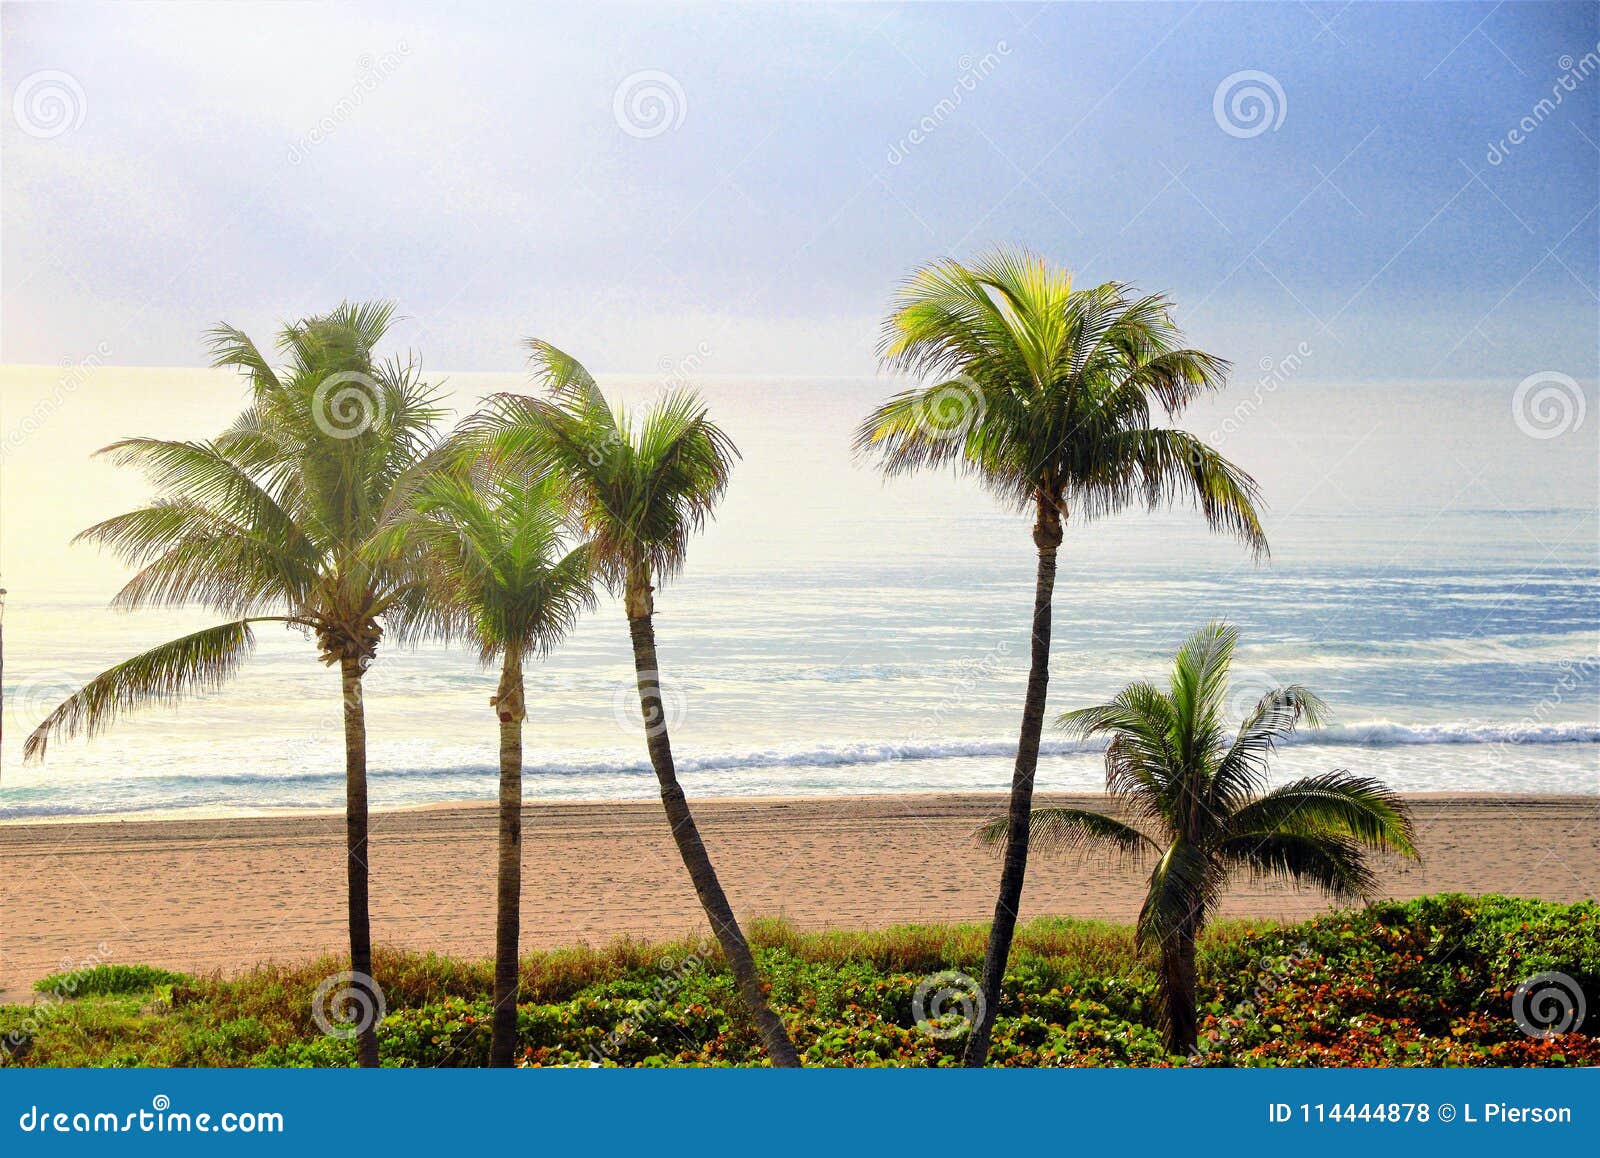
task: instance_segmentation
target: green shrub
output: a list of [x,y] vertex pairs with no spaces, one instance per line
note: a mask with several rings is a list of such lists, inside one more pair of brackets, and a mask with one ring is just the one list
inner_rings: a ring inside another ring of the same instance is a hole
[[53,994],[62,999],[144,993],[154,991],[162,987],[190,982],[191,978],[184,974],[141,964],[101,964],[89,968],[49,975],[36,981],[33,987],[36,992]]
[[[1591,901],[1570,906],[1505,897],[1438,896],[1330,913],[1290,927],[1257,922],[1217,923],[1202,940],[1200,958],[1201,1049],[1194,1058],[1170,1058],[1163,1052],[1151,963],[1135,955],[1131,929],[1097,922],[1042,918],[1020,929],[994,1032],[992,1062],[1008,1066],[1600,1065],[1599,1015],[1581,1032],[1546,1041],[1523,1034],[1511,1016],[1511,994],[1519,981],[1546,970],[1567,973],[1587,989],[1590,1011],[1600,1010],[1600,913]],[[106,966],[71,975],[79,983],[68,1000],[50,988],[34,1006],[0,1006],[0,1065],[350,1066],[356,1061],[352,1041],[323,1035],[310,1011],[313,991],[346,964],[332,956],[295,965],[264,964],[231,978],[192,978],[140,966]],[[523,1002],[518,1011],[519,1061],[523,1065],[738,1066],[765,1064],[761,1045],[714,944],[624,942],[530,955],[522,962]],[[984,927],[923,925],[872,932],[802,933],[779,922],[754,922],[750,937],[773,1000],[808,1065],[849,1066],[958,1066],[968,1027],[958,1012],[919,1026],[912,998],[925,978],[954,969],[976,977],[984,949]],[[373,967],[389,1008],[378,1034],[384,1065],[461,1067],[486,1065],[490,1038],[490,963],[380,949]]]

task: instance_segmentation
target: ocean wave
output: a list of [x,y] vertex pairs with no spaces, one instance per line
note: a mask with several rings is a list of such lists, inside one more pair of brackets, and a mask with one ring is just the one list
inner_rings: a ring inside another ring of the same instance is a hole
[[1318,731],[1300,733],[1291,739],[1290,743],[1347,744],[1377,746],[1443,744],[1555,744],[1600,742],[1600,725],[1576,723],[1546,724],[1527,722],[1512,724],[1451,723],[1428,725],[1406,725],[1383,720],[1328,726]]
[[[678,766],[697,795],[776,795],[993,789],[1015,753],[1014,739],[959,739],[942,741],[876,741],[714,751],[680,758]],[[67,776],[0,787],[0,821],[224,810],[239,815],[336,809],[343,801],[343,770],[332,760],[326,767],[281,773],[229,770],[135,775]],[[1600,742],[1600,724],[1461,721],[1426,725],[1370,720],[1298,734],[1289,743],[1314,757],[1316,747],[1373,749],[1362,761],[1384,764],[1389,781],[1411,792],[1460,786],[1448,776],[1465,768],[1491,769],[1499,785],[1529,758],[1494,751],[1494,745],[1545,746],[1533,766],[1557,768],[1557,779],[1532,782],[1530,790],[1594,792],[1591,773],[1573,780],[1572,761],[1592,763],[1586,752],[1563,756],[1551,749]],[[374,753],[370,776],[373,806],[382,808],[450,801],[494,800],[498,771],[475,751],[439,747]],[[650,765],[627,748],[582,752],[529,752],[525,770],[530,794],[573,800],[653,798],[656,788]],[[1102,742],[1048,738],[1042,745],[1041,783],[1081,790],[1097,781]],[[1448,745],[1477,745],[1451,755]]]
[[[685,773],[783,767],[832,767],[900,762],[1013,757],[1016,741],[1007,739],[919,740],[907,739],[726,750],[678,757],[675,767]],[[1433,724],[1406,724],[1385,720],[1373,720],[1298,732],[1282,742],[1291,746],[1542,745],[1600,743],[1600,725],[1579,723],[1482,723],[1469,721]],[[375,753],[369,775],[375,784],[397,780],[470,780],[497,774],[496,766],[452,750],[438,749],[429,752]],[[306,786],[342,784],[343,768],[330,767],[278,773],[227,771],[118,778],[112,782],[173,791],[200,785]],[[541,777],[651,776],[649,761],[617,749],[580,754],[528,752],[524,770],[531,781]],[[1104,751],[1105,739],[1076,740],[1044,738],[1040,755],[1066,756]],[[0,787],[0,807],[50,794],[64,782]]]

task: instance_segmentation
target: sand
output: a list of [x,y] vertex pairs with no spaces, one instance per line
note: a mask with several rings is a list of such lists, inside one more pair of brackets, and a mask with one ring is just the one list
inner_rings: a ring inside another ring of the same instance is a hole
[[[341,815],[0,826],[0,1000],[24,1000],[38,977],[85,962],[142,962],[191,971],[232,971],[264,959],[294,960],[344,945],[345,932]],[[740,916],[778,915],[806,929],[989,919],[999,867],[993,853],[972,843],[972,829],[1004,804],[998,795],[946,795],[697,801],[702,832]],[[655,938],[701,935],[706,926],[656,802],[530,805],[525,818],[524,947],[603,942],[623,934]],[[1385,894],[1399,898],[1441,891],[1502,892],[1568,902],[1600,895],[1600,797],[1413,797],[1423,864],[1384,871]],[[495,828],[493,806],[465,805],[375,814],[371,855],[373,931],[379,943],[486,957],[492,950]],[[1143,895],[1137,872],[1073,858],[1036,856],[1030,865],[1023,917],[1047,913],[1132,921]],[[1227,895],[1224,914],[1292,918],[1329,907],[1322,896],[1242,882]],[[1103,806],[1100,797],[1050,797],[1046,800]]]

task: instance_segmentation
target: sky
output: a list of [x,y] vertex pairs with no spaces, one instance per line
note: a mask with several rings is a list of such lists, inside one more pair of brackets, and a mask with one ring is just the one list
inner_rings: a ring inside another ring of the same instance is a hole
[[543,335],[605,372],[649,373],[693,355],[700,374],[869,375],[879,319],[897,281],[920,262],[1006,243],[1027,245],[1090,282],[1114,279],[1169,293],[1192,340],[1249,370],[1297,351],[1305,379],[1520,381],[1537,372],[1595,380],[1600,117],[1600,10],[1589,4],[1298,4],[569,6],[153,4],[4,6],[0,132],[0,361],[15,365],[201,365],[203,330],[222,319],[259,333],[347,298],[392,297],[408,320],[396,333],[432,366],[457,371],[516,371],[523,336]]

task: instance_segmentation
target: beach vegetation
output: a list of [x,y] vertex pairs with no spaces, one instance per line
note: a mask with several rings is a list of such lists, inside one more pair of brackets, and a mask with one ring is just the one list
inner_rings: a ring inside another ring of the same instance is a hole
[[[1531,974],[1554,968],[1570,976],[1591,1009],[1600,1008],[1600,906],[1497,896],[1442,895],[1338,910],[1298,923],[1224,919],[1209,922],[1197,935],[1197,1041],[1188,1052],[1169,1051],[1163,1029],[1159,962],[1140,950],[1136,927],[1060,917],[1037,918],[1020,925],[995,1024],[992,1062],[1001,1066],[1575,1066],[1600,1064],[1600,1039],[1589,1021],[1559,1033],[1532,1032],[1517,1020],[1517,991]],[[715,941],[625,941],[526,954],[520,963],[519,1066],[745,1066],[769,1064],[763,1040]],[[49,1007],[0,1004],[0,1064],[32,1066],[352,1066],[357,1043],[322,1031],[309,1012],[314,989],[346,960],[330,957],[293,964],[265,962],[231,976],[209,975],[135,992],[77,995]],[[871,931],[808,932],[766,919],[748,925],[749,942],[806,1064],[849,1067],[960,1066],[970,1025],[950,1028],[917,1018],[916,991],[929,976],[979,969],[989,933],[984,925],[918,925]],[[390,1009],[377,1031],[386,1066],[483,1066],[492,1056],[494,962],[378,948],[374,963]]]
[[[1192,634],[1177,651],[1167,688],[1143,681],[1128,685],[1108,703],[1065,713],[1057,723],[1076,738],[1109,737],[1105,758],[1107,794],[1123,811],[1118,816],[1068,806],[1033,809],[1029,820],[1033,842],[1041,849],[1115,858],[1151,867],[1147,894],[1135,927],[1139,947],[1158,959],[1157,988],[1166,1050],[1179,1055],[1197,1048],[1196,959],[1199,933],[1211,918],[1230,880],[1241,874],[1262,881],[1313,886],[1345,902],[1373,897],[1377,889],[1372,853],[1417,857],[1409,811],[1399,796],[1375,780],[1338,769],[1269,787],[1268,760],[1302,721],[1316,727],[1327,709],[1319,698],[1298,684],[1269,689],[1250,707],[1236,730],[1226,716],[1238,629],[1213,621]],[[982,828],[981,840],[1003,842],[1010,820],[1002,815]]]

